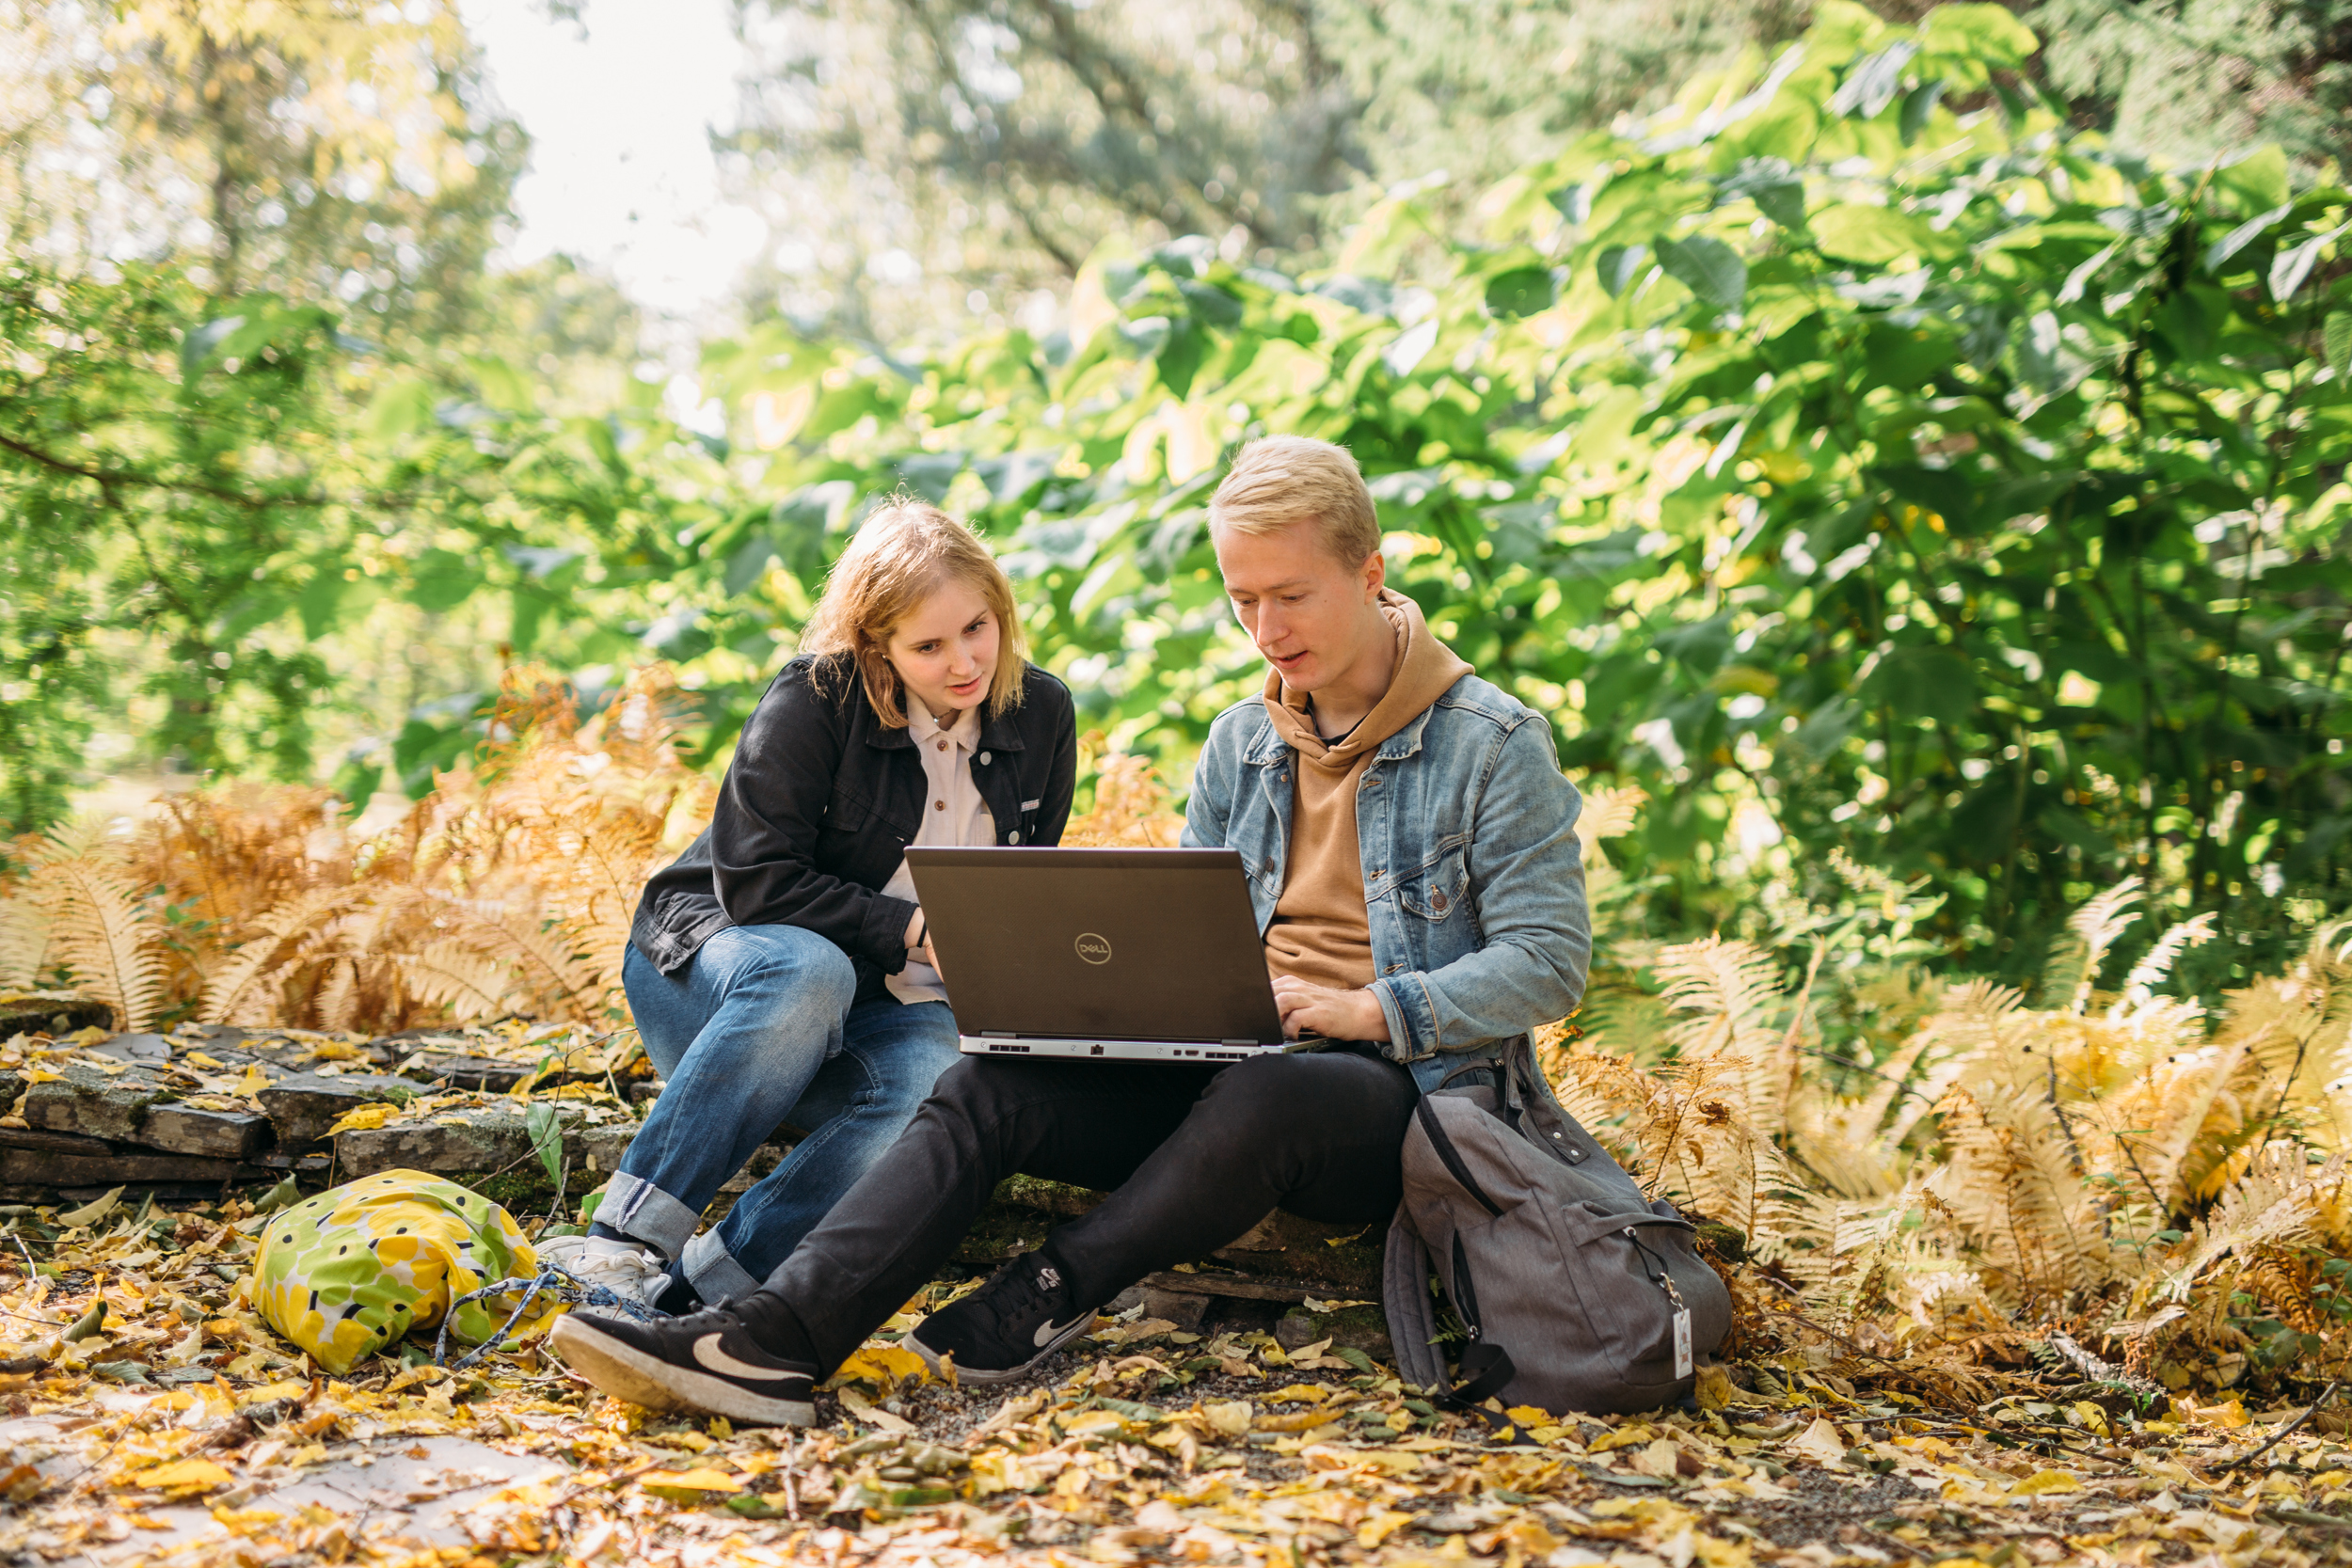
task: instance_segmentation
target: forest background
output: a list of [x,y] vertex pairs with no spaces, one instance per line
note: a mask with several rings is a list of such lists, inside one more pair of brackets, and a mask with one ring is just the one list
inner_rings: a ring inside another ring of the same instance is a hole
[[[2351,564],[2352,2],[1866,6],[1128,0],[743,0],[741,103],[719,166],[778,241],[699,341],[577,261],[504,259],[528,138],[500,112],[460,14],[445,4],[0,5],[0,985],[72,984],[139,1029],[189,1020],[375,1031],[524,1015],[620,1032],[619,948],[644,871],[693,827],[737,734],[866,507],[901,485],[973,519],[1020,582],[1035,650],[1081,701],[1089,834],[1159,835],[1210,718],[1263,678],[1216,584],[1203,509],[1228,450],[1266,429],[1343,441],[1372,480],[1392,578],[1478,669],[1544,714],[1586,799],[1599,959],[1587,1008],[1545,1044],[1561,1093],[1646,1183],[1745,1237],[1742,1302],[1801,1303],[1844,1328],[2015,1358],[2018,1323],[2067,1322],[2173,1388],[2352,1374],[2352,960],[2341,944],[2352,860]],[[162,774],[166,809],[118,816],[119,781]]]
[[1571,775],[1652,801],[1613,849],[1628,942],[1737,931],[1800,958],[1808,931],[1852,935],[1848,956],[2031,980],[2074,907],[2128,876],[2153,891],[2129,953],[2201,915],[2224,936],[2182,957],[2184,983],[2208,996],[2295,954],[2342,906],[2352,817],[2343,746],[2352,299],[2339,176],[2352,118],[2352,8],[1889,6],[1216,3],[1173,8],[1037,0],[745,0],[737,22],[756,60],[722,161],[738,195],[801,237],[746,277],[737,316],[682,358],[608,281],[560,258],[522,270],[497,261],[528,138],[499,113],[459,15],[445,4],[99,8],[8,4],[0,293],[0,826],[38,834],[111,771],[323,784],[353,805],[421,794],[487,737],[501,673],[525,663],[570,681],[592,712],[647,660],[675,671],[690,763],[715,771],[864,507],[903,484],[974,518],[1025,585],[1038,654],[1078,689],[1102,756],[1148,756],[1180,787],[1208,719],[1258,678],[1217,594],[1200,524],[1221,452],[1259,429],[1300,429],[1348,443],[1375,485],[1393,574],[1466,656],[1551,720]]

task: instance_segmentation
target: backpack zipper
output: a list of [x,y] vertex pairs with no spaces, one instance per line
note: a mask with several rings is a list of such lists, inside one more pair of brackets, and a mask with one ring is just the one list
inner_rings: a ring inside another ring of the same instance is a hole
[[1423,1131],[1449,1172],[1492,1216],[1499,1217],[1504,1211],[1484,1192],[1470,1174],[1466,1164],[1445,1132],[1427,1097],[1418,1100],[1416,1111]]
[[1645,1273],[1649,1274],[1649,1265],[1655,1264],[1658,1271],[1650,1275],[1652,1282],[1660,1286],[1671,1303],[1678,1311],[1685,1310],[1683,1301],[1663,1259],[1641,1242],[1634,1227],[1629,1226],[1622,1228],[1622,1233],[1638,1250],[1645,1260]]

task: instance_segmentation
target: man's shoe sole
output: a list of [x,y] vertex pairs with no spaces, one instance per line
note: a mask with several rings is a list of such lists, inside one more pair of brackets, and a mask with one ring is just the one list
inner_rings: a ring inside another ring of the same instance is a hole
[[816,1421],[813,1401],[765,1397],[725,1380],[663,1361],[596,1329],[575,1315],[561,1317],[550,1336],[549,1345],[572,1367],[607,1394],[655,1411],[697,1411],[761,1424],[809,1427]]
[[[1001,1370],[978,1369],[956,1364],[955,1374],[958,1384],[983,1386],[1009,1382],[1025,1375],[1070,1342],[1093,1327],[1100,1312],[1087,1312],[1029,1360],[1013,1368]],[[918,1330],[905,1336],[901,1343],[919,1356],[935,1375],[944,1376],[945,1353],[933,1351],[914,1336]]]

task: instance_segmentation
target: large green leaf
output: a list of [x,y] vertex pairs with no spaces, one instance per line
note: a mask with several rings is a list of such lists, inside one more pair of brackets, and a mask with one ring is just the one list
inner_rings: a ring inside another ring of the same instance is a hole
[[1726,309],[1738,308],[1746,294],[1747,266],[1738,252],[1721,240],[1702,235],[1678,241],[1662,239],[1656,246],[1659,264],[1670,276],[1688,286],[1701,300]]
[[1807,222],[1821,253],[1839,260],[1870,263],[1883,263],[1909,257],[1941,255],[1947,245],[1920,218],[1888,206],[1844,201],[1813,213]]

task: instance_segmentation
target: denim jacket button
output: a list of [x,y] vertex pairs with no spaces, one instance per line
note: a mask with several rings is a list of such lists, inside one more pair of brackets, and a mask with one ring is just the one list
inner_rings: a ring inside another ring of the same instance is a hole
[[977,760],[983,766],[989,766],[992,761],[992,753],[984,751],[978,753]]

